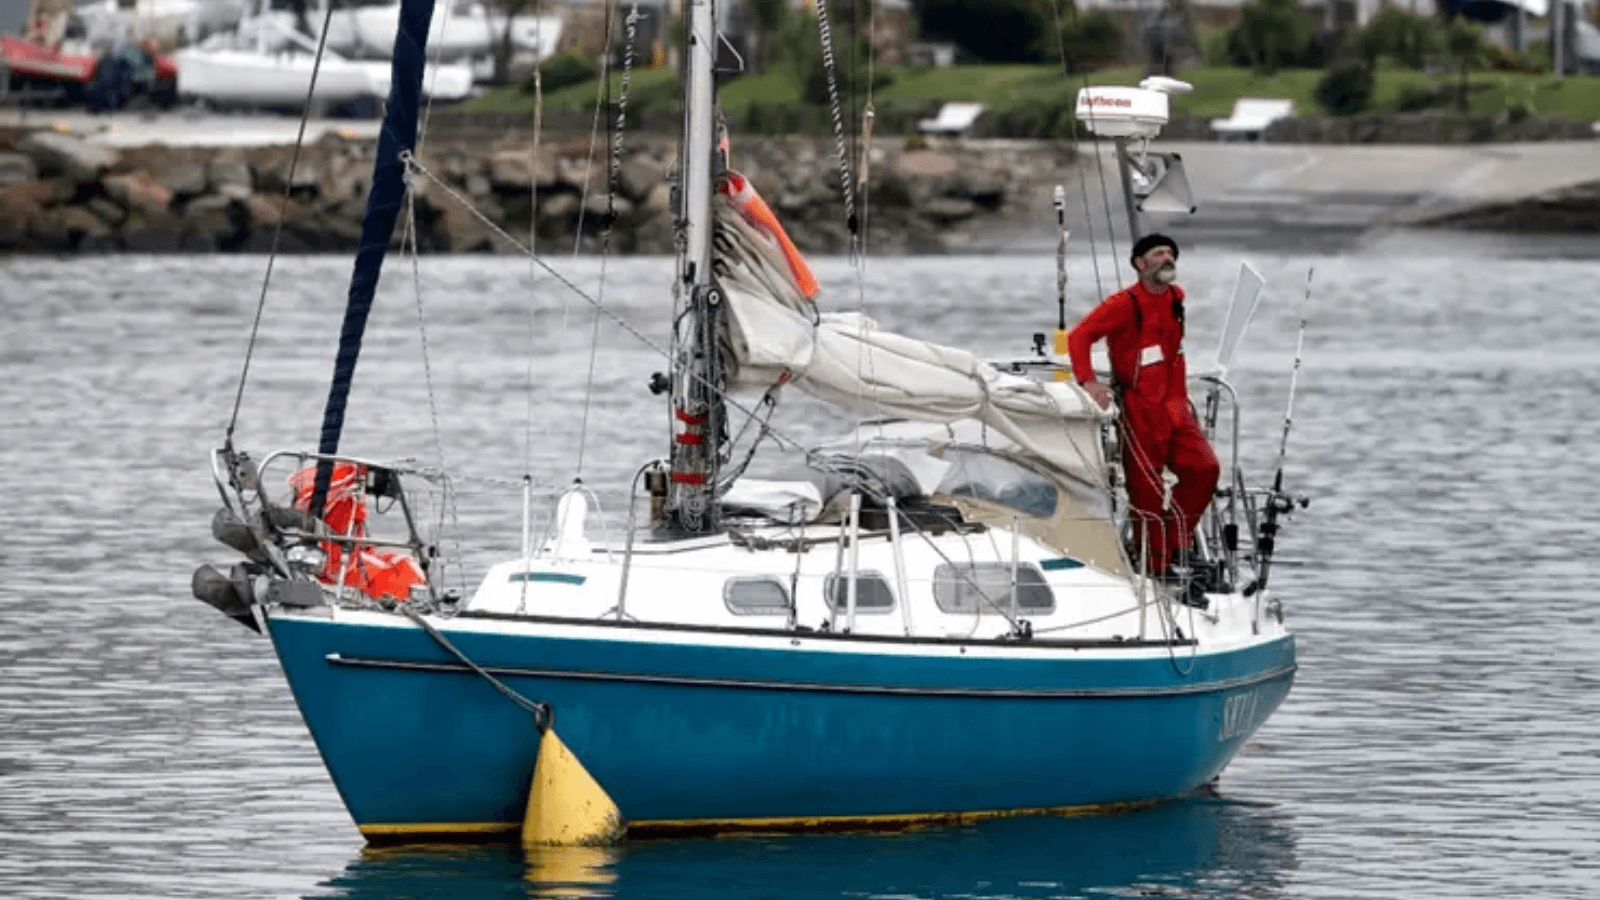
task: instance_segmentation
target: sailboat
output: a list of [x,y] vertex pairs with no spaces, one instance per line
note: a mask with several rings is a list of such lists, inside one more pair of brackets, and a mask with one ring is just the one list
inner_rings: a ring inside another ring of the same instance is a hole
[[[255,14],[239,21],[233,29],[217,32],[174,53],[179,63],[177,90],[180,97],[217,104],[292,108],[304,105],[315,78],[314,106],[333,107],[390,95],[391,64],[378,60],[349,58],[330,48],[318,46],[318,41],[297,29],[293,13],[273,8],[269,0],[260,0]],[[466,99],[474,88],[473,70],[468,62],[429,60],[423,84],[425,96],[444,102]],[[323,19],[313,16],[311,20],[320,25]]]
[[[1213,780],[1287,696],[1296,670],[1295,641],[1266,582],[1283,491],[1250,489],[1235,466],[1198,537],[1209,575],[1197,581],[1204,601],[1144,575],[1118,482],[1112,414],[1092,403],[1050,354],[995,365],[959,349],[884,331],[864,315],[819,309],[815,280],[752,185],[731,168],[715,114],[713,3],[689,2],[678,218],[683,229],[672,282],[671,371],[656,379],[671,425],[665,452],[636,469],[626,526],[598,528],[586,485],[560,495],[545,539],[534,537],[525,503],[521,553],[488,566],[471,592],[448,591],[439,539],[418,512],[447,480],[423,464],[358,458],[339,451],[346,400],[386,249],[408,184],[432,0],[405,0],[396,41],[392,88],[319,447],[252,455],[226,439],[210,460],[221,499],[212,534],[243,558],[195,570],[194,595],[269,639],[332,782],[369,842],[506,839],[538,844],[590,844],[646,835],[744,830],[881,827],[1019,814],[1127,809],[1187,795]],[[846,434],[807,453],[804,471],[784,480],[751,478],[727,439],[737,419],[764,416],[772,404],[750,399],[796,389],[867,417]],[[1102,103],[1101,125],[1135,135],[1165,120],[1163,91],[1128,87],[1137,104]],[[1209,405],[1232,403],[1224,366],[1210,375]],[[1259,290],[1248,291],[1228,334],[1240,334]]]

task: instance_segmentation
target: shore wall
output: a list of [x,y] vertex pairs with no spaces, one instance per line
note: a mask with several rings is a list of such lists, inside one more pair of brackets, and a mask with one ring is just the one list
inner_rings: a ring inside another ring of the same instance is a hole
[[[236,121],[191,123],[116,121],[99,129],[0,127],[0,253],[179,252],[351,252],[357,244],[373,162],[371,129],[324,129],[298,153],[280,141],[293,138],[292,121],[242,135]],[[1486,144],[1293,143],[1163,139],[1162,149],[1182,152],[1200,212],[1151,224],[1194,236],[1208,230],[1236,241],[1348,240],[1373,228],[1433,226],[1542,233],[1600,232],[1600,139]],[[540,250],[670,253],[674,240],[670,177],[676,165],[674,138],[630,132],[614,174],[605,139],[592,146],[587,134],[546,137],[536,161],[527,138],[481,125],[434,129],[423,154],[414,212],[418,244],[424,252],[510,253],[534,238]],[[1056,222],[1050,198],[1054,184],[1068,185],[1067,226],[1080,235],[1124,221],[1109,143],[884,137],[868,153],[847,141],[853,175],[866,158],[870,202],[854,204],[873,253],[995,252],[1054,245]],[[836,253],[849,248],[849,235],[836,144],[830,137],[734,137],[733,166],[751,179],[807,253]],[[254,145],[217,148],[205,141],[231,135]],[[152,144],[187,139],[189,147]]]
[[[52,131],[0,133],[0,252],[267,252],[345,252],[356,249],[373,165],[373,142],[326,135],[295,154],[291,146],[215,148],[150,146],[113,148]],[[431,140],[421,156],[414,211],[418,246],[425,252],[514,252],[534,234],[540,246],[598,250],[606,242],[617,253],[670,253],[674,242],[670,176],[675,166],[675,140],[632,134],[614,171],[604,140],[592,149],[587,136],[546,138],[536,160],[531,143],[518,139],[449,135]],[[883,252],[946,252],[968,248],[989,222],[1006,216],[1021,193],[1058,180],[1077,154],[1070,145],[1019,140],[927,146],[897,138],[875,142],[868,163],[874,248]],[[751,179],[800,245],[814,252],[840,252],[850,245],[835,142],[809,138],[740,138],[733,148],[733,167]]]

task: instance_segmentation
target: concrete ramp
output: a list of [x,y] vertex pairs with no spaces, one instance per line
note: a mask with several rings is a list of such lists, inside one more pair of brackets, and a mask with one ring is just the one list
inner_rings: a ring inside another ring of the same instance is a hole
[[[1514,228],[1538,228],[1537,210],[1566,194],[1591,197],[1600,181],[1600,140],[1509,144],[1427,146],[1417,145],[1251,145],[1162,141],[1151,148],[1182,154],[1199,209],[1192,217],[1148,216],[1148,223],[1247,240],[1253,235],[1287,238],[1298,232],[1317,231],[1358,235],[1368,230],[1478,220],[1475,227],[1493,227],[1484,217],[1526,206]],[[1111,144],[1081,144],[1089,170],[1105,165],[1119,234],[1127,225],[1120,204]],[[1569,217],[1552,217],[1548,224],[1553,231],[1567,230],[1572,224]],[[1600,209],[1592,217],[1600,223]]]

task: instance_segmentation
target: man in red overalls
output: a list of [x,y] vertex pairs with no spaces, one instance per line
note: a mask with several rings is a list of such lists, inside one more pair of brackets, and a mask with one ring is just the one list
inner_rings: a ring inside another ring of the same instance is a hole
[[[1218,462],[1193,413],[1186,386],[1186,363],[1181,349],[1184,330],[1184,293],[1174,282],[1179,248],[1171,238],[1156,233],[1141,237],[1133,247],[1131,261],[1140,278],[1136,284],[1109,296],[1069,332],[1068,344],[1073,374],[1090,398],[1108,410],[1115,398],[1112,388],[1096,380],[1089,349],[1097,340],[1106,339],[1116,388],[1122,399],[1123,458],[1129,502],[1136,526],[1148,540],[1147,571],[1177,580],[1200,517],[1212,498],[1220,474]],[[1170,506],[1164,507],[1163,467],[1176,475]]]

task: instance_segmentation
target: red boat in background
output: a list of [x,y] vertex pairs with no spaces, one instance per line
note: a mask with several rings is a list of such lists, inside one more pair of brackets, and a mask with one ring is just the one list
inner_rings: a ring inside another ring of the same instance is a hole
[[71,6],[49,0],[35,0],[24,36],[0,38],[0,102],[83,104],[93,111],[113,111],[140,100],[167,108],[176,102],[177,63],[149,41],[122,40],[104,52],[97,52],[82,40],[82,28]]

